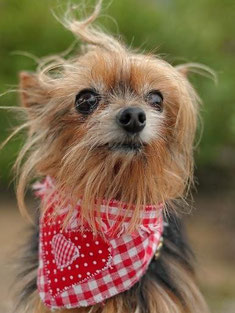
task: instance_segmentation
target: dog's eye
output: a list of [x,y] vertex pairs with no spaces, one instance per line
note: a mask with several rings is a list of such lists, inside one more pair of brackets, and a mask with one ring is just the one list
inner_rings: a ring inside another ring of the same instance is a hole
[[160,91],[156,90],[151,90],[146,96],[146,101],[153,107],[158,111],[161,112],[163,111],[163,97]]
[[95,91],[91,89],[84,89],[77,94],[75,102],[75,107],[78,112],[83,114],[86,115],[87,115],[93,112],[96,108],[100,100],[100,95]]

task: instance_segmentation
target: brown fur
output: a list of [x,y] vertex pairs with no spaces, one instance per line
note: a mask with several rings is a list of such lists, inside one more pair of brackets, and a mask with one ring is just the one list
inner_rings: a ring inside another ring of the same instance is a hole
[[[25,214],[24,196],[27,185],[34,179],[49,175],[55,178],[56,186],[65,199],[70,199],[73,204],[82,196],[82,217],[95,229],[94,216],[95,200],[115,198],[136,206],[129,233],[138,226],[140,209],[148,203],[155,204],[162,202],[167,206],[173,200],[185,197],[193,180],[193,147],[198,115],[198,97],[186,77],[187,65],[175,68],[157,56],[140,54],[129,50],[122,43],[90,25],[100,12],[100,2],[94,12],[87,20],[79,21],[69,19],[64,22],[65,26],[86,44],[85,51],[68,60],[58,56],[42,61],[35,74],[21,73],[20,78],[22,109],[27,119],[20,129],[28,129],[27,140],[16,161],[16,169],[18,173],[17,196],[20,209]],[[206,306],[194,282],[193,275],[178,262],[169,258],[166,262],[170,274],[183,295],[184,305],[175,294],[152,280],[147,281],[145,286],[151,313],[207,313]],[[146,145],[141,153],[125,153],[118,151],[110,151],[106,146],[113,137],[112,128],[117,112],[123,107],[137,105],[144,109],[151,123],[146,139]],[[72,313],[139,313],[139,306],[135,301],[130,309],[130,295],[122,294],[106,301],[104,306],[99,304],[91,308],[82,308],[68,311]],[[87,117],[78,114],[74,107],[75,96],[80,90],[91,87],[97,89],[102,96],[98,109]],[[158,114],[145,102],[145,94],[153,89],[160,90],[164,97],[164,105],[163,114]],[[35,292],[23,312],[44,313],[49,311],[42,305]],[[40,208],[45,211],[45,204]],[[68,310],[56,311],[62,313]]]
[[[142,206],[147,203],[156,203],[170,201],[184,196],[192,180],[193,166],[193,143],[196,127],[198,107],[196,94],[186,78],[177,70],[166,62],[152,55],[141,55],[128,50],[113,38],[93,30],[87,23],[72,21],[68,26],[75,34],[88,41],[97,40],[95,46],[89,47],[87,52],[71,60],[53,60],[52,64],[40,67],[37,75],[21,74],[22,101],[30,118],[26,125],[29,129],[29,135],[25,146],[21,152],[16,163],[20,171],[17,194],[20,208],[24,211],[24,202],[23,197],[26,184],[34,177],[49,175],[54,176],[58,188],[71,199],[75,200],[83,195],[83,216],[94,228],[93,213],[89,208],[94,207],[94,200],[98,198],[117,198],[122,201],[135,204],[137,208],[133,217],[132,228],[137,226],[137,217]],[[104,146],[109,140],[109,127],[119,109],[125,106],[137,105],[155,118],[159,124],[158,129],[152,128],[152,138],[142,154],[137,155],[131,154],[110,153]],[[96,88],[103,96],[98,109],[92,115],[85,119],[77,113],[74,107],[74,100],[78,91],[91,86]],[[153,89],[160,90],[164,96],[164,118],[157,116],[153,109],[144,101],[144,94]],[[27,160],[21,168],[20,162]],[[92,33],[96,33],[95,39]]]

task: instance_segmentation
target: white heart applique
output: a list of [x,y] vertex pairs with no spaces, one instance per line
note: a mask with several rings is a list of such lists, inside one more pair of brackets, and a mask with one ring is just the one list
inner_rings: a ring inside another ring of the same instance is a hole
[[56,263],[59,268],[64,268],[73,263],[75,259],[79,258],[79,251],[75,244],[68,240],[61,234],[58,234],[53,237],[51,244]]

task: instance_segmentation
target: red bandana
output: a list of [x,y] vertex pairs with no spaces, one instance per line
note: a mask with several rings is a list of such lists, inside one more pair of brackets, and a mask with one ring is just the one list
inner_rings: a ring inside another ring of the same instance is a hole
[[[113,229],[117,229],[117,224],[119,217],[123,217],[126,211],[125,203],[120,210],[120,202],[112,201],[108,203],[103,202],[100,207],[101,217],[101,229],[103,236],[94,234],[87,224],[82,231],[79,221],[79,214],[80,210],[79,201],[65,229],[63,223],[67,215],[68,208],[63,209],[52,219],[56,205],[51,205],[42,216],[40,222],[40,244],[38,278],[38,289],[43,302],[52,309],[85,307],[99,303],[132,287],[142,276],[145,272],[158,247],[163,228],[162,206],[146,206],[141,216],[142,220],[138,230],[128,236],[125,231],[129,227],[130,215],[126,215],[119,232],[114,234]],[[43,199],[54,186],[51,178],[47,177],[44,182],[35,184],[36,194]]]

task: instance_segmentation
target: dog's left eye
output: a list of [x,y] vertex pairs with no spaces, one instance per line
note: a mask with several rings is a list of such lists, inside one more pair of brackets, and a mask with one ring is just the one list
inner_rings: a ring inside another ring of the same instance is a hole
[[152,90],[147,94],[145,98],[148,103],[158,111],[161,112],[163,111],[163,96],[161,92],[157,90]]
[[78,112],[83,114],[86,115],[87,115],[93,112],[96,108],[97,107],[100,100],[100,96],[95,90],[89,89],[84,89],[77,94],[75,101],[75,107]]

